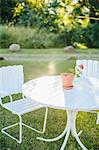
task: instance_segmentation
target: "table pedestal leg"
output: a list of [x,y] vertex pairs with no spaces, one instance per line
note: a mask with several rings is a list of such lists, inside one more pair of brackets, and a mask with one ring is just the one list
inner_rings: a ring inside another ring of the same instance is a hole
[[48,142],[52,142],[56,141],[60,139],[65,135],[65,138],[63,143],[60,149],[60,150],[64,150],[69,137],[70,132],[70,130],[72,134],[76,139],[78,143],[82,148],[84,150],[88,150],[82,143],[79,138],[79,135],[81,132],[78,134],[77,135],[76,128],[76,119],[77,111],[71,110],[67,110],[67,124],[64,130],[58,137],[50,139],[40,138],[42,137],[37,137],[37,139],[43,141]]
[[79,136],[76,131],[76,118],[77,112],[75,111],[69,112],[71,111],[67,111],[67,113],[71,113],[71,132],[72,134],[76,139],[78,143],[81,147],[83,150],[88,150],[82,143],[79,138]]
[[65,147],[68,139],[68,135],[69,135],[71,129],[72,136],[73,135],[75,137],[78,143],[82,148],[84,150],[88,150],[82,143],[79,138],[79,134],[77,134],[76,129],[76,119],[77,111],[73,111],[67,110],[67,134],[66,135],[63,143],[60,150],[64,150]]

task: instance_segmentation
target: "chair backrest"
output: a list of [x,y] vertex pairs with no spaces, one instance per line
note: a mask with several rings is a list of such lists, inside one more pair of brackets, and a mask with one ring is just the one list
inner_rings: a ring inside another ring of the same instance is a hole
[[22,86],[24,82],[24,81],[23,66],[21,65],[16,65],[14,66],[1,67],[0,70],[0,91],[6,92],[8,94],[6,95],[11,94],[18,93],[22,91]]
[[76,60],[76,66],[77,66],[81,64],[83,64],[84,68],[82,74],[82,75],[90,77],[94,77],[98,79],[99,79],[99,61],[91,60]]

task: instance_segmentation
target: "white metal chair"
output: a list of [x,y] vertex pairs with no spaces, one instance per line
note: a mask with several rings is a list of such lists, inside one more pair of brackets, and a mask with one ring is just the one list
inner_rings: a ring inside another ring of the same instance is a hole
[[[90,77],[93,77],[99,79],[99,61],[91,60],[76,60],[76,66],[83,64],[84,68],[82,72],[82,75]],[[97,119],[96,124],[99,124],[99,112],[97,115]]]
[[[23,66],[21,65],[16,65],[18,66],[13,66],[1,67],[0,70],[0,102],[1,106],[10,111],[14,114],[16,114],[19,118],[19,122],[17,123],[4,128],[1,130],[2,132],[11,138],[17,141],[19,144],[22,143],[22,126],[28,127],[29,128],[39,133],[44,133],[45,131],[47,119],[48,110],[47,106],[46,108],[44,122],[43,130],[41,131],[38,130],[29,126],[22,122],[22,115],[30,112],[40,108],[44,107],[36,102],[27,98],[26,99],[23,95],[22,99],[16,100],[14,102],[11,95],[13,94],[22,93],[22,91],[21,89],[24,82]],[[20,129],[19,135],[19,139],[18,139],[14,137],[8,133],[7,134],[6,129],[12,128],[13,127],[17,125],[19,125],[19,131]],[[11,101],[3,104],[2,100],[5,96],[9,96],[10,100]]]

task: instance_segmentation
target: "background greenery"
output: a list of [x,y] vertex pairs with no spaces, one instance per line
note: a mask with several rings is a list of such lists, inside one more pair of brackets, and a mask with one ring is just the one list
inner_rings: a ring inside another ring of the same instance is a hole
[[80,29],[74,29],[69,31],[65,30],[59,33],[57,33],[51,32],[45,29],[32,28],[28,27],[18,27],[10,26],[12,27],[6,26],[0,26],[0,43],[1,41],[0,47],[3,48],[8,48],[12,43],[16,43],[20,44],[21,48],[48,48],[55,47],[53,48],[64,47],[70,45],[72,45],[77,48],[81,48],[94,47],[98,48],[99,46],[99,25],[97,24],[92,24],[88,26],[88,27]]
[[99,48],[99,41],[98,43],[99,37],[99,1],[97,0],[91,1],[93,0],[73,0],[75,1],[69,0],[10,0],[4,0],[6,1],[1,0],[0,3],[1,7],[0,16],[1,23],[0,30],[0,35],[1,47],[4,48],[8,48],[11,43],[16,43],[20,44],[22,48],[41,48],[60,47],[64,47],[68,45],[73,45],[76,47],[90,47]]

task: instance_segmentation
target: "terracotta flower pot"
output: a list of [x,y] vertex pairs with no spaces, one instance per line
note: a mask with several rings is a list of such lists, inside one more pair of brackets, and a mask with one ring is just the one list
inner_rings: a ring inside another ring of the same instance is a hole
[[62,73],[61,76],[63,87],[63,88],[67,89],[71,89],[73,86],[74,74],[70,73]]

